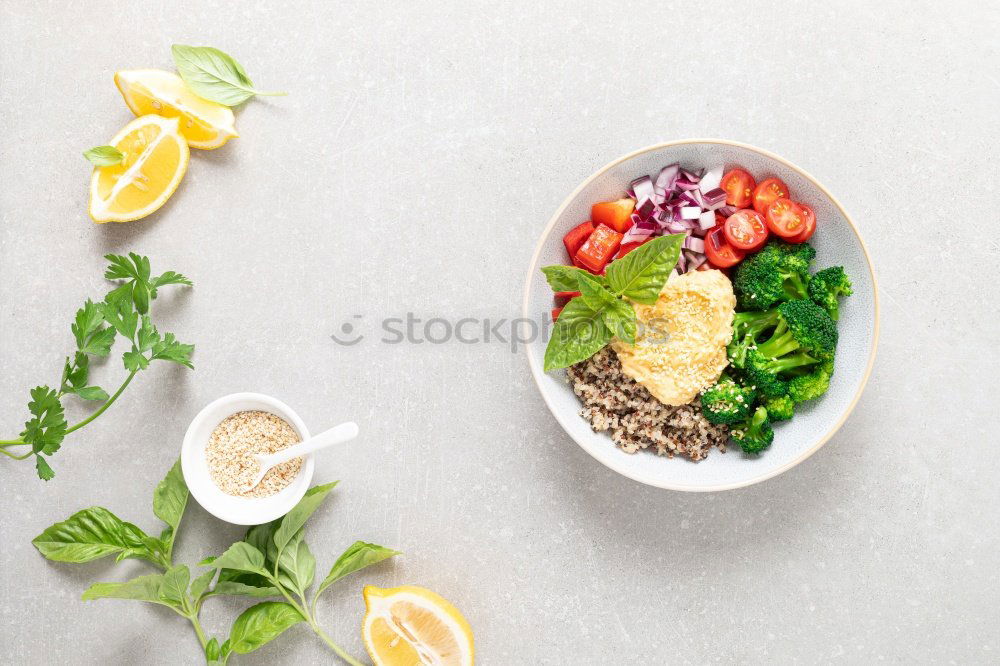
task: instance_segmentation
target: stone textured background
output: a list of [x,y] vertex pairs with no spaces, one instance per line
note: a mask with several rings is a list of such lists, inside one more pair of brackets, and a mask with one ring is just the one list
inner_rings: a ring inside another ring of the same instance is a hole
[[[333,499],[314,517],[309,540],[323,570],[357,537],[397,547],[406,555],[339,584],[320,604],[321,623],[358,655],[362,584],[423,583],[456,602],[473,624],[482,664],[785,662],[995,663],[1000,656],[997,404],[1000,335],[994,277],[1000,268],[996,206],[1000,86],[997,6],[983,2],[783,3],[556,3],[88,2],[0,3],[0,164],[5,180],[0,190],[0,417],[5,436],[20,431],[29,386],[57,381],[72,314],[85,297],[104,294],[101,254],[135,250],[196,280],[193,291],[165,293],[155,306],[164,328],[197,345],[195,372],[158,365],[139,378],[108,414],[69,440],[52,462],[59,476],[43,484],[29,465],[0,462],[0,647],[6,663],[198,663],[201,654],[187,624],[163,608],[126,602],[81,602],[87,584],[146,572],[141,562],[59,565],[42,559],[28,543],[42,528],[84,506],[101,505],[153,530],[150,493],[177,454],[187,423],[204,404],[230,391],[261,391],[290,403],[316,431],[350,417],[361,424],[363,437],[317,464],[316,481],[343,480]],[[638,486],[600,466],[563,434],[537,394],[524,359],[501,344],[383,345],[376,341],[378,319],[411,311],[418,316],[517,317],[526,264],[545,221],[580,180],[616,156],[657,141],[694,136],[736,139],[780,153],[818,177],[851,210],[870,246],[881,281],[883,316],[879,358],[868,390],[840,434],[800,467],[762,485],[721,494],[687,495]],[[143,223],[97,227],[86,217],[87,147],[106,142],[131,116],[111,81],[115,69],[171,66],[170,43],[212,44],[234,54],[263,88],[289,89],[289,97],[250,103],[237,114],[241,138],[212,153],[195,152],[185,181],[167,207]],[[240,528],[220,524],[192,502],[178,546],[179,560],[194,563],[239,538]],[[240,663],[320,664],[333,656],[301,626]],[[244,604],[213,599],[203,612],[207,630],[221,635]],[[362,345],[341,348],[329,338],[345,320],[373,329]],[[123,370],[115,358],[96,377],[115,385]]]

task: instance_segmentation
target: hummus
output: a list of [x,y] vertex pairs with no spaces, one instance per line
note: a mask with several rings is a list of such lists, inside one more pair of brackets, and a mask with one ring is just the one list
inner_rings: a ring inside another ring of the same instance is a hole
[[673,274],[663,288],[656,303],[649,305],[633,303],[637,318],[636,345],[630,345],[614,338],[612,345],[620,360],[624,374],[641,384],[658,400],[666,405],[676,406],[690,403],[703,390],[714,384],[728,364],[726,348],[732,337],[732,323],[736,302],[731,283],[719,270],[690,271],[680,276]]

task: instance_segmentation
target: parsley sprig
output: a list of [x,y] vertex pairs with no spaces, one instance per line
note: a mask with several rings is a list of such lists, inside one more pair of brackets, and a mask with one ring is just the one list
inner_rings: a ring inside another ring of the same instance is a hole
[[[155,299],[159,288],[170,285],[192,285],[191,281],[179,273],[170,271],[152,277],[149,258],[131,252],[128,257],[110,254],[105,257],[110,263],[103,276],[118,283],[98,304],[88,299],[77,312],[71,327],[77,349],[65,361],[57,390],[44,385],[31,389],[28,410],[31,415],[17,439],[0,440],[0,453],[16,460],[34,457],[38,476],[47,481],[55,474],[44,456],[53,456],[67,435],[85,426],[106,411],[120,396],[138,372],[146,369],[152,360],[163,360],[194,368],[190,359],[194,346],[177,341],[172,333],[160,333],[148,314],[151,301]],[[113,394],[90,382],[90,366],[92,357],[108,357],[118,335],[132,347],[123,354],[123,364],[129,374]],[[62,400],[69,395],[100,404],[88,417],[71,426],[66,422]]]

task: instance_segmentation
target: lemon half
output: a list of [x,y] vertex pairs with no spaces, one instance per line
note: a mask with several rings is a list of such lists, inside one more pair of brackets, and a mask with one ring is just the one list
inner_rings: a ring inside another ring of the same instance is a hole
[[367,609],[363,622],[362,633],[366,649],[376,666],[472,666],[474,662],[474,643],[471,627],[459,611],[449,602],[435,593],[422,587],[408,585],[387,589],[365,586],[363,594]]

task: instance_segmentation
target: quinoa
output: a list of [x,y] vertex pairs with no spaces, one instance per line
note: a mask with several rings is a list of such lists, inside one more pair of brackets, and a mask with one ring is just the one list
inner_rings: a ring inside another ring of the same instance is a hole
[[584,405],[579,414],[589,422],[595,432],[610,431],[612,440],[625,452],[632,453],[652,447],[657,454],[672,457],[680,454],[694,461],[703,460],[714,446],[725,452],[729,434],[728,426],[712,424],[704,417],[697,399],[690,404],[679,406],[665,405],[652,396],[647,389],[623,373],[621,364],[613,350],[607,347],[589,359],[568,368],[568,376],[573,389]]
[[272,468],[254,489],[245,492],[246,487],[253,482],[260,470],[259,464],[251,454],[267,454],[276,452],[300,441],[298,434],[288,422],[273,414],[262,411],[242,411],[227,417],[211,433],[205,453],[211,477],[217,486],[226,494],[243,497],[265,497],[275,494],[292,482],[300,470],[302,458],[295,458]]

